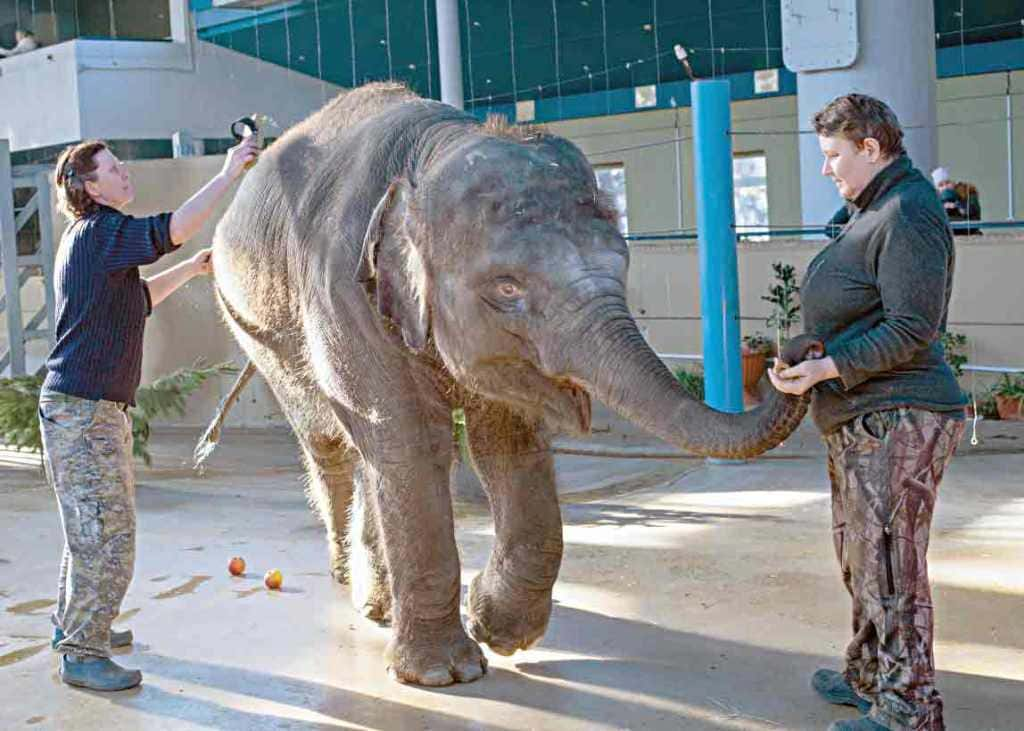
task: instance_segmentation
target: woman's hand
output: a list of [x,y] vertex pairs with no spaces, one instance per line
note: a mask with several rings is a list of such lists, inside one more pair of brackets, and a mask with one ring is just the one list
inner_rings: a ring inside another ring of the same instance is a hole
[[793,367],[789,367],[782,363],[777,363],[776,368],[769,369],[768,376],[774,387],[781,392],[793,395],[802,395],[816,384],[822,381],[838,377],[839,373],[831,356],[820,359],[804,361]]
[[230,180],[236,179],[243,171],[248,163],[255,161],[260,152],[257,134],[247,135],[240,143],[228,149],[221,173]]
[[212,249],[208,248],[200,251],[188,260],[193,270],[193,276],[202,275],[209,275],[213,273],[212,253]]

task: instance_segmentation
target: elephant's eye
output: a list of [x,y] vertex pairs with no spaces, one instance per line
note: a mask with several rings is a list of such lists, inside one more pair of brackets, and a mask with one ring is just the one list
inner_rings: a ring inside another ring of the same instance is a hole
[[522,297],[523,291],[521,287],[515,283],[510,281],[502,281],[497,284],[496,291],[502,297],[510,300]]

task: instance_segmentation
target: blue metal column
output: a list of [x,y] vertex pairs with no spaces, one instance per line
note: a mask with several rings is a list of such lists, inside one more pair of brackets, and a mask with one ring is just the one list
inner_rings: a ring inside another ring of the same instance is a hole
[[730,86],[727,80],[702,80],[691,83],[696,200],[703,334],[705,402],[716,410],[735,413],[743,412],[740,346],[738,281],[734,220],[732,162],[730,130]]

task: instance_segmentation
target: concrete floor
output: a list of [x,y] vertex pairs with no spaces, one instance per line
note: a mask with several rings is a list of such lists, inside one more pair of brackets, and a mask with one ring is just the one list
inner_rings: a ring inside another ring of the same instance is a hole
[[[563,490],[566,551],[549,632],[538,648],[507,658],[489,654],[490,673],[477,683],[431,691],[388,681],[381,656],[389,632],[361,619],[350,607],[346,590],[327,577],[324,533],[304,502],[294,447],[286,432],[230,433],[201,479],[184,468],[196,434],[172,430],[156,434],[154,468],[138,470],[139,549],[135,579],[124,605],[123,625],[132,627],[139,642],[119,659],[146,674],[142,688],[110,695],[71,690],[57,681],[56,659],[47,644],[61,538],[53,499],[27,458],[7,454],[0,476],[0,728],[105,729],[824,729],[830,721],[855,715],[817,701],[807,683],[814,668],[834,666],[847,638],[849,604],[834,564],[829,527],[828,490],[820,443],[805,427],[774,457],[742,465],[710,465],[698,460],[615,460],[559,456]],[[936,654],[949,729],[1024,729],[1024,426],[982,424],[983,445],[957,457],[944,484],[930,551],[938,621]],[[457,526],[466,583],[484,564],[492,541],[489,518],[464,506]],[[591,442],[599,447],[663,448],[607,418]],[[269,567],[283,570],[284,590],[276,593],[262,589],[261,576]],[[232,555],[245,556],[249,574],[232,579],[225,566]]]

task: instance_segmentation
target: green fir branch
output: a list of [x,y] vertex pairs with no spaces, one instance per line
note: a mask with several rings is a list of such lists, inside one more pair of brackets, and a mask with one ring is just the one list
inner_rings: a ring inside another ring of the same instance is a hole
[[[150,384],[139,388],[136,395],[136,406],[130,410],[134,440],[133,454],[149,466],[152,459],[147,447],[151,432],[150,421],[160,417],[173,415],[182,416],[185,412],[186,399],[213,376],[237,372],[237,367],[229,361],[207,366],[199,359],[191,367],[183,368],[161,377]],[[43,380],[43,376],[21,376],[0,379],[0,441],[7,445],[35,452],[42,452],[42,442],[38,418],[39,398]]]

